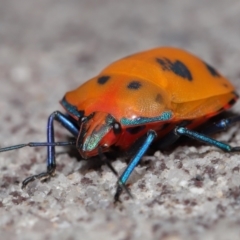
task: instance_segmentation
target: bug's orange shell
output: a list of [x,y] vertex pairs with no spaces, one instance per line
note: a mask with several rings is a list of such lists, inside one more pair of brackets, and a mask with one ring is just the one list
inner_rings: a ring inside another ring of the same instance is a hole
[[153,117],[161,115],[162,111],[171,110],[176,120],[181,119],[196,118],[208,115],[213,115],[233,98],[235,89],[231,83],[212,67],[193,55],[183,50],[170,47],[163,47],[135,54],[117,61],[111,64],[107,67],[96,77],[88,81],[78,88],[66,94],[65,98],[68,103],[76,107],[87,115],[97,111],[104,112],[111,114],[118,120],[124,117],[128,118],[143,117]]

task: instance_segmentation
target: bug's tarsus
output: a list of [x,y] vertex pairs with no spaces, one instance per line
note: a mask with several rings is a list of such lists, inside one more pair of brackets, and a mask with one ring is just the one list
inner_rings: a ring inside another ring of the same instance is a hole
[[122,188],[120,185],[118,185],[116,191],[115,195],[114,196],[114,203],[117,204],[115,203],[120,202],[121,204],[120,196],[122,192],[123,189]]
[[240,152],[240,147],[232,147],[231,152]]
[[50,178],[50,176],[48,172],[44,172],[44,173],[37,174],[29,177],[25,179],[22,183],[22,189],[23,189],[31,182],[35,181],[36,179],[40,179],[38,180],[42,181],[46,180]]
[[118,179],[117,185],[116,192],[114,196],[114,203],[120,202],[121,203],[120,196],[122,193],[124,189],[128,195],[131,199],[135,199],[134,198],[129,189],[126,185],[126,184],[123,183],[119,180]]
[[34,180],[39,179],[41,181],[45,181],[49,179],[55,175],[55,173],[56,165],[54,166],[48,167],[47,172],[45,172],[27,177],[22,183],[22,189],[23,189],[31,182],[36,181]]

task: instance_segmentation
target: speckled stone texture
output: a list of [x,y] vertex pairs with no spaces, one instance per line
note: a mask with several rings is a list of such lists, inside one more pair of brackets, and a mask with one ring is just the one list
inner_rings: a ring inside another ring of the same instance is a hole
[[[200,1],[184,0],[154,0],[122,1],[103,0],[99,1],[87,0],[43,0],[39,1],[23,0],[0,0],[0,147],[31,141],[45,141],[47,117],[55,110],[63,110],[58,103],[66,91],[73,89],[97,73],[109,63],[131,53],[159,46],[168,45],[180,47],[191,51],[216,67],[220,72],[231,80],[240,91],[240,64],[240,0],[204,0]],[[57,165],[57,176],[47,183],[32,182],[25,191],[21,189],[21,181],[31,174],[39,173],[45,170],[46,148],[28,148],[0,154],[0,239],[68,239],[129,240],[134,239],[183,240],[187,239],[222,240],[240,239],[240,155],[224,153],[212,147],[190,141],[181,143],[172,149],[144,157],[141,165],[137,167],[131,180],[131,191],[136,199],[132,200],[124,193],[122,197],[122,204],[113,205],[116,178],[106,166],[97,166],[97,161],[79,161],[80,157],[76,154],[70,154],[63,148],[58,148]],[[239,124],[225,132],[216,136],[220,140],[230,142],[233,146],[240,145]],[[65,141],[69,134],[56,123],[56,140]],[[126,164],[121,158],[112,163],[119,173],[125,168]],[[240,112],[240,105],[236,104],[232,111]]]

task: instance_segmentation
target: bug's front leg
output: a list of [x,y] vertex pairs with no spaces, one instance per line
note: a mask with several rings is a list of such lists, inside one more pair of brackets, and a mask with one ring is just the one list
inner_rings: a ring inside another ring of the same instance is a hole
[[[49,116],[47,126],[47,142],[49,143],[53,143],[55,142],[54,133],[54,120],[55,120],[63,125],[62,126],[66,128],[69,132],[73,134],[74,138],[78,136],[79,128],[79,126],[77,126],[76,121],[69,116],[70,115],[65,115],[58,111],[55,111]],[[41,180],[42,181],[46,180],[54,176],[56,167],[55,154],[55,146],[51,145],[47,147],[47,171],[42,173],[31,176],[25,179],[22,183],[22,188],[25,188],[27,184],[37,179]]]
[[133,157],[128,165],[125,170],[119,178],[117,182],[117,187],[116,192],[114,197],[114,201],[116,202],[120,201],[119,199],[123,189],[126,188],[125,185],[132,172],[143,156],[151,144],[154,140],[157,135],[155,131],[151,130],[149,130],[140,145],[136,153]]

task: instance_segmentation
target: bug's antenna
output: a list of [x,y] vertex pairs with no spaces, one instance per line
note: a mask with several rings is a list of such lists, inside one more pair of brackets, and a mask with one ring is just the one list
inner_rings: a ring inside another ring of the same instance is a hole
[[105,163],[114,174],[116,177],[120,177],[119,176],[117,172],[107,158],[103,153],[101,147],[98,148],[98,153],[100,158],[103,163]]
[[23,148],[29,146],[27,147],[32,147],[49,146],[74,146],[76,145],[76,141],[70,141],[68,142],[55,142],[51,143],[45,142],[31,142],[24,144],[20,144],[12,146],[1,148],[0,147],[0,152],[4,152],[18,149]]

